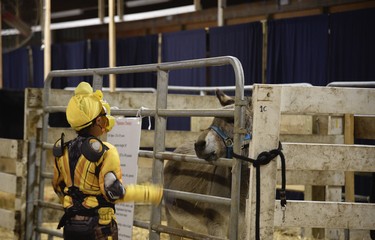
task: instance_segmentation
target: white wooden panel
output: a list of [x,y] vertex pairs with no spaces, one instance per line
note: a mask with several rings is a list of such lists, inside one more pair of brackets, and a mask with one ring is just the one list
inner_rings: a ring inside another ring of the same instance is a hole
[[[166,148],[174,148],[181,145],[187,141],[195,141],[198,137],[200,133],[199,132],[181,131],[166,131]],[[53,143],[61,137],[61,133],[64,132],[66,141],[74,138],[76,135],[74,131],[70,129],[66,128],[50,128],[48,136],[48,142]],[[141,147],[154,147],[154,130],[142,130],[141,135]]]
[[375,223],[374,219],[375,213],[375,204],[332,202],[306,201],[288,201],[285,216],[285,222],[282,221],[283,214],[280,205],[280,201],[275,201],[275,220],[274,222],[275,226],[286,227],[304,227],[325,228],[348,229],[361,229],[366,230],[375,229]]
[[8,210],[2,209],[0,209],[0,226],[7,229],[12,230],[16,229],[15,228],[15,222],[16,224],[15,217],[15,211]]
[[211,124],[213,120],[213,117],[191,117],[191,122],[190,127],[191,131],[195,132],[199,132],[208,128]]
[[23,152],[23,157],[21,159],[17,159],[16,162],[16,168],[15,175],[19,177],[25,177],[27,174],[27,150],[26,148],[24,154]]
[[285,135],[280,135],[280,141],[285,142],[291,142],[310,143],[320,143],[335,144],[339,144],[344,142],[344,136],[342,135],[306,135],[288,134],[283,134]]
[[307,135],[312,134],[313,128],[313,116],[303,115],[282,115],[281,117],[280,130],[280,134],[292,134]]
[[[167,148],[175,148],[183,144],[183,143],[190,142],[190,141],[195,142],[198,137],[200,134],[199,132],[181,131],[166,131],[165,146]],[[154,145],[154,131],[142,130],[141,137],[141,147],[153,147]]]
[[[65,141],[68,141],[76,137],[77,135],[75,131],[73,129],[69,128],[49,128],[48,131],[48,137],[46,141],[49,143],[54,143],[59,139],[60,139],[62,133],[64,133],[64,137]],[[41,134],[42,129],[39,129],[40,133],[38,134]]]
[[17,140],[5,139],[1,139],[0,137],[0,157],[12,158],[16,159],[18,156],[18,142]]
[[14,201],[14,210],[18,211],[18,210],[22,212],[23,214],[26,210],[26,208],[25,204],[26,200],[26,196],[21,197],[23,198],[15,198]]
[[375,172],[375,146],[357,145],[344,145],[336,144],[338,145],[324,144],[315,144],[283,143],[283,150],[286,160],[286,168],[293,170],[327,170],[350,171]]
[[7,193],[16,194],[17,182],[17,177],[14,175],[1,172],[0,173],[0,191],[6,192]]
[[[106,91],[104,94],[104,99],[109,102],[111,106],[115,106],[121,109],[139,109],[142,107],[151,108],[155,109],[156,97],[155,93],[127,92],[115,92],[111,93]],[[171,109],[191,108],[195,109],[210,108],[221,108],[220,104],[216,97],[212,95],[208,96],[190,95],[178,94],[168,94],[168,108]],[[53,89],[50,95],[50,105],[57,106],[66,106],[74,92],[65,90]],[[42,89],[29,89],[28,96],[31,102],[28,107],[42,107],[42,100],[40,96],[42,96]]]
[[342,200],[342,187],[336,186],[327,186],[326,189],[325,194],[326,196],[325,200],[331,202],[341,202]]
[[[279,137],[279,130],[281,114],[280,111],[280,105],[281,89],[277,87],[272,87],[260,85],[254,85],[253,94],[253,107],[254,111],[253,122],[253,138],[250,145],[250,158],[256,158],[261,152],[274,149],[278,147]],[[261,239],[272,239],[273,234],[274,208],[277,166],[275,161],[271,161],[270,163],[261,167],[261,187],[262,191],[261,202],[261,216],[262,222],[260,232]],[[255,169],[251,166],[250,182],[249,197],[250,200],[247,209],[248,210],[247,215],[249,225],[247,235],[249,239],[255,239],[255,206],[256,202],[255,185]]]
[[11,158],[0,157],[0,168],[2,172],[12,173],[16,173],[17,167],[17,161],[16,163],[15,159]]
[[349,238],[347,239],[354,240],[372,240],[370,234],[370,230],[350,230],[349,233]]
[[283,86],[282,93],[281,111],[284,113],[324,114],[375,114],[375,89],[353,88],[314,87],[288,86]]
[[[332,186],[345,186],[345,177],[344,172],[334,171],[315,171],[295,170],[297,171],[290,170],[286,170],[286,183],[289,185],[302,185],[325,186],[327,185]],[[277,184],[281,184],[281,170],[278,170],[277,175]]]
[[344,120],[342,116],[329,116],[328,119],[328,135],[343,135],[344,133]]

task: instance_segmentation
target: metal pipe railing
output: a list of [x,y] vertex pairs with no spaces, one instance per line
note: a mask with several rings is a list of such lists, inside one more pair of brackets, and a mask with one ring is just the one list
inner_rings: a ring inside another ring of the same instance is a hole
[[338,82],[332,82],[326,85],[329,87],[351,87],[368,88],[375,88],[375,81],[359,81],[353,82],[355,81],[342,82],[336,81]]
[[220,166],[231,167],[233,159],[221,158],[211,162],[201,159],[193,155],[179,154],[171,152],[160,152],[154,153],[151,151],[141,150],[140,149],[139,154],[140,157],[155,158],[162,160],[171,160],[175,161],[188,162],[202,164],[209,164],[217,166]]
[[[163,156],[168,156],[164,152],[165,144],[166,116],[220,116],[225,117],[234,116],[234,151],[239,153],[241,141],[240,140],[243,136],[245,107],[247,103],[244,98],[244,76],[242,66],[240,62],[237,58],[229,56],[208,58],[163,63],[106,68],[63,70],[50,71],[45,81],[43,93],[43,112],[42,147],[50,147],[46,141],[48,134],[48,120],[50,112],[61,111],[65,111],[66,108],[59,106],[49,106],[49,98],[51,91],[51,83],[54,77],[93,76],[93,90],[102,89],[103,75],[148,72],[157,72],[158,76],[157,81],[157,110],[142,110],[142,116],[151,115],[155,117],[155,145],[153,154],[155,159],[153,169],[153,182],[157,183],[161,183],[163,171],[163,160],[159,159]],[[177,110],[167,109],[168,81],[168,72],[171,70],[213,66],[221,66],[224,65],[232,65],[234,72],[236,81],[235,90],[235,110],[210,110],[202,112],[202,110]],[[230,219],[231,224],[229,233],[230,239],[238,239],[238,229],[239,199],[240,180],[241,164],[238,159],[231,162],[233,176],[232,180],[231,209]],[[46,164],[46,148],[42,148],[40,168],[40,177],[39,188],[44,189],[44,179],[50,177],[48,173],[44,172]],[[161,215],[160,206],[153,208],[150,224],[154,226],[160,225]],[[42,232],[47,232],[39,226],[42,218],[42,208],[37,208],[37,225],[36,230]],[[123,110],[113,110],[113,114],[126,115],[137,115],[135,110]],[[150,239],[159,239],[159,234],[153,231],[150,234]],[[44,191],[39,191],[39,200],[44,198]],[[215,199],[215,201],[227,203],[227,199]],[[190,197],[190,195],[182,194],[181,197]],[[206,200],[210,197],[204,197],[200,200]]]
[[[189,116],[206,117],[233,117],[234,109],[217,109],[219,110],[209,109],[157,109],[159,110],[153,109],[140,109],[142,110],[136,109],[111,109],[111,115],[118,116],[116,115],[125,116],[137,116],[140,112],[142,116],[150,116],[155,117],[157,112],[159,116],[166,117],[174,116],[183,117]],[[64,112],[66,109],[66,107],[60,106],[51,106],[45,108],[45,112],[51,113],[56,112]]]

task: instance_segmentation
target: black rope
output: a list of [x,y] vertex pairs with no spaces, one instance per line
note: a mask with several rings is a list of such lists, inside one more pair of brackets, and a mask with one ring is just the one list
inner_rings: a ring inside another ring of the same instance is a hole
[[258,155],[257,159],[254,159],[246,157],[233,153],[233,157],[251,163],[256,169],[256,217],[255,222],[256,232],[255,237],[256,235],[256,240],[260,240],[260,198],[261,194],[260,187],[260,166],[268,164],[272,160],[278,156],[280,156],[281,162],[282,174],[281,178],[282,182],[280,193],[280,202],[282,209],[285,209],[287,201],[286,200],[286,170],[285,157],[282,151],[282,146],[279,141],[279,145],[278,149],[275,149],[268,152],[263,152]]

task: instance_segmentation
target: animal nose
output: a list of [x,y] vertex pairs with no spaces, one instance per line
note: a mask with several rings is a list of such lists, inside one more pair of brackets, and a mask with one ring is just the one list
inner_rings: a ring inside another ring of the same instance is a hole
[[194,144],[195,148],[195,151],[202,151],[204,150],[206,145],[206,141],[198,141]]

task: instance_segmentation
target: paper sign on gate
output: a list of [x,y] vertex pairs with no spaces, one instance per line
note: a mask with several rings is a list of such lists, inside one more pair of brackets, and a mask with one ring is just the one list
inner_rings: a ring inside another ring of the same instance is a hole
[[[123,176],[122,178],[124,185],[132,184],[136,184],[137,180],[138,160],[138,154],[140,145],[141,125],[141,118],[137,117],[138,118],[116,118],[116,124],[107,135],[107,141],[114,145],[117,149],[119,154]],[[132,240],[132,232],[134,212],[134,203],[123,203],[121,204],[116,204],[116,215],[118,226],[119,236],[119,240]]]

